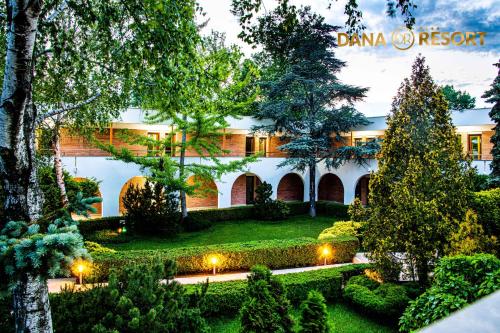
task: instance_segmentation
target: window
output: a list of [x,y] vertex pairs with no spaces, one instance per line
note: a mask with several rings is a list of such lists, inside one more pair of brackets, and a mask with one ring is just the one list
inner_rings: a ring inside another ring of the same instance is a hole
[[354,146],[358,147],[363,145],[363,141],[362,138],[354,138]]
[[[158,145],[150,144],[148,146],[148,150],[147,152],[148,156],[159,156],[159,147]],[[147,135],[150,138],[154,140],[159,141],[159,133],[154,133],[148,132]]]
[[245,146],[245,156],[250,156],[254,154],[254,137],[246,137]]
[[481,136],[482,135],[479,134],[475,135],[469,135],[468,145],[469,155],[475,160],[480,160],[481,158]]
[[267,156],[266,151],[267,138],[263,137],[259,138],[258,150],[262,155],[262,156],[266,157]]

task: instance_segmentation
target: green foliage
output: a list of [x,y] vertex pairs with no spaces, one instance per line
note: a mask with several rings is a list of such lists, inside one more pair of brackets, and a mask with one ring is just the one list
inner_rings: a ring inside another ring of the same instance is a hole
[[460,254],[467,255],[471,255],[482,252],[492,252],[496,244],[497,240],[494,236],[489,237],[485,235],[482,225],[478,223],[477,215],[472,210],[468,210],[464,221],[459,224],[457,229],[452,232],[448,249],[447,250],[448,255],[456,255]]
[[493,107],[489,113],[490,118],[495,122],[494,134],[490,140],[493,145],[491,152],[493,159],[491,165],[491,184],[496,187],[500,187],[500,61],[494,65],[498,70],[497,75],[491,85],[491,88],[483,94],[482,98],[486,98],[486,102],[490,103],[494,103]]
[[340,236],[352,236],[356,237],[360,236],[360,232],[362,228],[365,223],[360,222],[346,221],[339,221],[335,222],[333,226],[326,229],[321,232],[318,237],[318,240],[323,241],[327,241],[336,238]]
[[476,213],[478,217],[478,221],[483,227],[486,234],[491,236],[495,236],[497,239],[500,238],[500,188],[495,188],[497,189],[493,189],[474,193],[473,199],[471,203],[471,207]]
[[457,110],[461,111],[467,109],[473,109],[475,106],[475,98],[471,96],[468,92],[464,91],[457,90],[451,85],[446,85],[440,88],[445,98],[448,103],[449,110]]
[[[45,215],[49,215],[60,210],[62,207],[60,191],[56,181],[56,175],[53,167],[44,166],[38,169],[38,177],[39,185],[43,193],[44,198],[43,213]],[[87,179],[80,181],[75,181],[73,177],[64,170],[64,182],[69,202],[75,202],[77,194],[81,192],[84,198],[99,197],[99,183],[94,179]]]
[[348,212],[348,206],[340,203],[327,201],[318,201],[317,204],[317,208],[318,214],[326,216],[332,216],[340,218],[347,218],[349,217]]
[[293,324],[293,320],[290,314],[290,303],[286,297],[286,292],[282,282],[272,275],[271,271],[266,266],[254,266],[248,278],[247,287],[247,297],[240,310],[241,322],[241,332],[248,332],[260,333],[273,332],[292,332]]
[[348,206],[348,213],[351,221],[358,222],[364,222],[368,220],[369,219],[370,209],[366,207],[364,207],[360,199],[359,198],[355,198],[353,202]]
[[173,192],[171,188],[163,186],[162,184],[146,181],[143,187],[132,185],[128,188],[123,198],[123,205],[126,211],[127,224],[135,231],[139,233],[159,233],[171,236],[176,234],[180,231],[178,210],[179,206],[178,198],[177,194]]
[[128,267],[119,275],[111,274],[108,285],[79,292],[71,289],[67,289],[61,293],[51,295],[51,304],[54,322],[54,327],[57,332],[146,332],[208,332],[207,324],[201,316],[197,303],[199,299],[190,305],[184,287],[170,280],[163,284],[159,281],[165,276],[173,276],[172,272],[165,272],[163,265],[156,263],[151,266],[139,265]]
[[[368,89],[344,84],[336,76],[346,64],[335,58],[333,50],[337,45],[332,35],[337,28],[325,22],[323,17],[312,12],[309,7],[298,8],[286,3],[261,17],[253,27],[252,42],[263,47],[265,55],[275,62],[280,75],[274,75],[261,83],[262,96],[257,114],[258,118],[272,119],[272,124],[257,126],[252,130],[260,131],[286,138],[287,142],[277,148],[287,153],[287,157],[279,166],[290,166],[299,171],[309,170],[311,182],[315,182],[315,172],[317,164],[324,163],[328,169],[338,167],[347,160],[352,159],[359,163],[364,163],[365,158],[378,152],[378,143],[371,143],[361,147],[352,147],[344,145],[342,133],[349,132],[353,127],[369,123],[366,117],[354,109],[352,102],[361,100]],[[310,216],[316,216],[314,189],[310,195]]]
[[479,298],[500,289],[500,260],[492,255],[482,254],[478,254],[473,256],[465,256],[461,255],[453,257],[445,257],[439,260],[435,270],[433,285],[426,292],[410,303],[400,320],[400,331],[405,332],[417,330],[437,320],[447,316],[451,313],[473,302]]
[[491,179],[490,175],[485,175],[476,173],[473,175],[472,182],[472,189],[470,189],[474,192],[477,192],[481,191],[488,190],[492,184],[491,183]]
[[88,219],[79,221],[78,227],[81,234],[85,237],[92,234],[97,231],[102,230],[116,230],[122,226],[122,222],[125,223],[125,220],[123,216],[113,216],[111,217],[105,217],[93,219]]
[[311,290],[308,294],[308,296],[306,300],[302,302],[300,312],[300,327],[299,332],[308,333],[326,333],[331,331],[328,325],[328,316],[327,309],[324,297],[319,291]]
[[84,244],[84,246],[91,255],[94,254],[111,253],[115,253],[116,251],[114,250],[103,246],[98,243],[89,241],[85,241]]
[[381,284],[364,276],[360,277],[351,277],[343,291],[343,297],[360,310],[370,315],[375,315],[386,319],[393,320],[397,319],[402,313],[410,300],[407,294],[406,290],[403,286],[390,283],[385,283]]
[[436,253],[442,254],[452,232],[465,217],[469,199],[470,180],[473,170],[464,159],[444,96],[432,79],[424,58],[419,55],[413,65],[411,77],[404,80],[393,101],[381,153],[378,159],[379,170],[372,175],[370,181],[370,203],[371,213],[363,244],[377,264],[386,281],[397,276],[398,263],[391,253],[404,252],[407,260],[413,262],[409,272],[412,277],[418,276],[420,284],[426,284],[430,267],[436,259]]
[[271,199],[272,193],[272,185],[266,182],[263,182],[255,189],[256,195],[254,206],[255,215],[260,219],[276,221],[277,220],[282,220],[288,217],[290,213],[290,210],[288,206],[284,201]]
[[[281,268],[310,266],[320,264],[322,261],[318,253],[319,249],[324,243],[311,238],[303,238],[284,240],[276,240],[254,241],[242,243],[233,243],[194,247],[159,250],[139,250],[123,251],[112,254],[93,255],[94,269],[92,274],[95,279],[101,281],[107,277],[111,269],[120,270],[133,263],[150,263],[153,259],[158,257],[161,261],[172,260],[176,261],[179,273],[184,274],[191,274],[211,271],[213,267],[209,259],[214,254],[220,259],[217,267],[217,271],[235,271],[248,270],[255,265],[262,264],[274,269]],[[328,242],[333,250],[331,259],[333,263],[350,262],[358,249],[359,243],[356,237],[344,236],[333,239]]]

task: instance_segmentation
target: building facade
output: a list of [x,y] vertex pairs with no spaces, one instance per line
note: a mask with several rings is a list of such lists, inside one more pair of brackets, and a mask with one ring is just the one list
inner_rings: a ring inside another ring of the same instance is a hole
[[[244,171],[225,174],[220,179],[216,179],[206,185],[216,191],[209,195],[188,197],[187,202],[188,209],[213,208],[223,208],[248,204],[254,200],[256,186],[265,181],[272,185],[274,198],[290,201],[307,201],[309,197],[309,178],[307,174],[295,171],[290,167],[277,167],[287,155],[276,148],[285,143],[278,137],[261,136],[252,134],[251,128],[263,122],[250,117],[243,117],[239,119],[231,118],[222,136],[220,145],[229,152],[220,158],[223,163],[259,152],[261,156],[257,162],[249,164]],[[145,180],[143,173],[137,165],[111,159],[108,153],[94,147],[83,138],[70,135],[63,131],[61,138],[61,146],[64,169],[77,178],[94,178],[99,181],[100,193],[103,200],[97,216],[115,216],[123,213],[122,198],[130,184],[142,184]],[[346,163],[337,169],[328,170],[323,164],[319,166],[316,173],[317,199],[339,202],[349,204],[357,195],[365,204],[368,196],[368,182],[370,173],[377,170],[377,160],[368,160],[366,165],[360,166],[350,162]],[[461,141],[464,151],[472,157],[474,166],[480,174],[489,174],[492,156],[490,139],[493,134],[494,123],[488,116],[489,109],[474,109],[461,112],[456,111],[452,113],[453,122],[457,129],[457,139]],[[143,113],[140,109],[130,108],[107,129],[96,135],[101,142],[127,148],[136,154],[145,156],[155,148],[130,145],[121,139],[120,133],[125,130],[159,139],[168,136],[174,129],[167,124],[146,124]],[[385,117],[371,117],[369,125],[356,128],[351,132],[344,135],[345,144],[358,145],[370,140],[383,139],[386,126]],[[188,151],[186,155],[188,160],[210,164],[195,153]],[[173,158],[178,158],[174,148],[170,153]],[[181,138],[173,136],[173,141]]]

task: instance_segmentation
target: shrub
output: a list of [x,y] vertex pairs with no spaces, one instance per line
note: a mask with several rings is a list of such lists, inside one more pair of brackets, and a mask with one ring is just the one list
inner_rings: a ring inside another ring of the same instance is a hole
[[484,254],[479,254],[472,256],[465,256],[461,255],[453,257],[445,257],[439,260],[434,273],[434,280],[431,287],[414,301],[412,301],[404,313],[400,320],[400,330],[405,332],[416,330],[444,317],[481,297],[500,289],[500,259],[492,255]]
[[256,195],[254,206],[255,215],[259,218],[265,220],[282,220],[288,217],[290,213],[290,209],[286,203],[280,200],[275,200],[271,199],[272,193],[272,185],[266,182],[263,182],[255,189]]
[[476,213],[469,209],[466,214],[465,220],[461,222],[456,230],[451,234],[450,241],[447,251],[449,255],[456,255],[460,254],[467,255],[471,255],[482,252],[493,252],[495,247],[496,237],[492,236],[488,237],[484,233],[482,225],[478,223]]
[[139,233],[160,233],[168,235],[176,235],[180,230],[179,217],[178,210],[179,206],[178,195],[169,188],[159,183],[154,183],[147,180],[143,187],[133,185],[128,188],[123,198],[123,205],[126,210],[126,218],[129,226]]
[[491,184],[490,183],[490,177],[489,175],[485,175],[479,174],[476,172],[472,177],[472,190],[475,192],[483,191],[489,189]]
[[85,241],[84,244],[85,247],[89,253],[94,254],[113,253],[117,252],[116,251],[112,249],[105,247],[97,243],[88,241]]
[[125,268],[119,276],[114,274],[110,276],[108,285],[83,291],[68,289],[58,294],[50,294],[50,300],[53,317],[54,330],[58,332],[69,332],[73,333],[84,332],[209,332],[208,327],[201,314],[196,302],[190,303],[184,287],[175,282],[169,281],[165,284],[160,284],[160,280],[164,275],[172,276],[171,272],[165,275],[163,265],[157,263],[152,266],[139,265]]
[[184,231],[187,232],[194,232],[208,229],[211,227],[211,223],[208,221],[201,219],[193,217],[189,215],[183,219],[182,222],[182,226]]
[[354,236],[356,237],[360,235],[360,230],[364,224],[360,222],[344,221],[338,221],[340,222],[335,222],[333,226],[323,230],[318,237],[318,240],[323,241],[327,241],[334,238],[341,236]]
[[330,331],[328,324],[328,316],[327,309],[323,295],[317,291],[311,290],[308,294],[308,296],[306,300],[302,302],[300,312],[300,327],[299,332],[306,333],[326,333]]
[[290,314],[290,304],[286,296],[285,289],[281,281],[272,276],[271,270],[264,266],[255,266],[248,277],[246,291],[247,297],[240,310],[241,320],[241,332],[265,333],[270,332],[292,332],[293,324],[293,320]]
[[98,243],[111,244],[117,244],[130,242],[134,237],[128,233],[120,233],[115,230],[99,230],[90,235],[86,237],[87,240]]
[[365,222],[368,220],[369,214],[369,208],[364,207],[361,200],[359,198],[355,198],[353,202],[348,206],[348,214],[349,216],[351,221],[358,222]]
[[[286,289],[288,299],[293,305],[297,305],[307,298],[307,295],[310,290],[316,290],[322,293],[327,300],[331,301],[340,300],[342,285],[353,275],[357,275],[361,273],[370,266],[366,264],[358,264],[332,268],[322,269],[304,272],[281,275],[274,276],[281,281]],[[246,281],[232,281],[226,282],[210,283],[207,292],[204,297],[201,308],[204,315],[209,316],[217,316],[238,313],[245,298],[246,288]],[[199,287],[194,285],[186,286],[189,294],[195,294]]]
[[343,297],[361,311],[367,314],[377,316],[389,320],[396,320],[402,313],[410,300],[403,286],[390,283],[385,283],[381,284],[364,276],[355,277],[350,279],[343,291]]
[[115,216],[111,217],[106,217],[94,219],[80,220],[78,226],[80,232],[84,237],[91,235],[97,231],[104,230],[117,230],[125,225],[125,218],[121,216]]
[[[311,265],[322,264],[318,254],[318,249],[323,243],[311,238],[298,238],[287,240],[271,240],[236,243],[221,244],[202,247],[195,247],[159,250],[140,250],[124,251],[111,254],[93,255],[95,268],[93,272],[93,277],[101,281],[109,275],[110,268],[119,269],[132,263],[149,263],[158,256],[161,260],[175,260],[177,264],[179,273],[188,274],[212,271],[211,257],[215,255],[219,258],[218,271],[229,271],[248,270],[255,265],[262,264],[274,269],[279,268],[312,266]],[[329,242],[333,248],[331,261],[335,263],[347,262],[351,261],[360,243],[355,237],[346,236],[334,239]]]
[[479,222],[483,227],[486,234],[500,238],[500,188],[493,189],[474,193],[474,197],[472,203],[471,208],[477,213]]
[[347,218],[349,217],[348,212],[348,206],[340,203],[327,201],[318,201],[317,204],[317,213],[320,215],[336,217],[341,218]]

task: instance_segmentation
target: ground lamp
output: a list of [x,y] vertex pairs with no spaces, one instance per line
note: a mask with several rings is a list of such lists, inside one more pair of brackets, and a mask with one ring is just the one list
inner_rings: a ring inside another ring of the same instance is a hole
[[332,252],[329,246],[328,245],[324,245],[321,250],[321,256],[324,260],[324,265],[327,265],[327,260],[331,255]]
[[85,261],[78,261],[75,266],[74,270],[78,275],[78,281],[81,286],[83,283],[83,276],[84,272],[88,270],[88,267]]
[[218,263],[219,260],[218,260],[217,256],[212,256],[210,259],[210,263],[212,264],[213,268],[213,275],[216,275],[216,267]]

